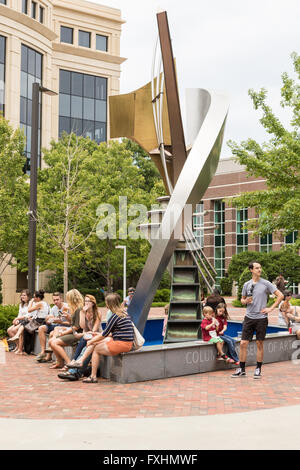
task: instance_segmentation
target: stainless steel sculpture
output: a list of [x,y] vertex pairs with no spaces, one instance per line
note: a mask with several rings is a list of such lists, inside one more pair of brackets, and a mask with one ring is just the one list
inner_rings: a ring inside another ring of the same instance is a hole
[[[183,217],[186,206],[194,207],[201,200],[215,173],[219,159],[228,109],[228,101],[226,96],[201,89],[197,89],[189,91],[187,103],[191,110],[188,116],[188,124],[193,145],[188,155],[186,148],[180,110],[175,68],[168,25],[166,11],[157,15],[164,74],[164,84],[159,74],[156,82],[152,79],[152,103],[154,110],[154,126],[158,142],[160,162],[155,161],[163,176],[166,188],[171,197],[158,231],[158,239],[154,241],[153,245],[137,285],[135,294],[128,310],[129,314],[140,331],[143,332],[154,296],[162,276],[169,263],[176,246],[187,226],[191,221],[191,212],[189,217]],[[156,106],[156,101],[166,97],[169,122],[165,133],[171,140],[171,145],[165,145],[162,129],[162,108]],[[112,137],[120,137],[125,136],[134,138],[134,132],[124,134],[118,133],[117,127],[114,122],[114,131]],[[117,108],[116,104],[119,97],[112,97],[115,108],[111,107],[111,120],[114,120],[113,110]],[[170,152],[168,162],[166,159],[166,151]],[[151,157],[155,153],[148,150]]]

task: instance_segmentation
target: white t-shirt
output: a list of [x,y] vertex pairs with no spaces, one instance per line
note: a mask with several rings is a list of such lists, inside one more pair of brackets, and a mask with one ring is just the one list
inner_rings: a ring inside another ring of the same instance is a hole
[[28,314],[28,304],[24,304],[23,307],[21,303],[20,302],[19,307],[18,318],[23,317],[27,317],[31,315],[32,314]]
[[68,304],[64,302],[60,310],[55,304],[50,310],[50,315],[54,315],[52,316],[57,317],[61,316],[61,320],[65,322],[67,319],[63,314],[62,310],[64,307],[68,308]]

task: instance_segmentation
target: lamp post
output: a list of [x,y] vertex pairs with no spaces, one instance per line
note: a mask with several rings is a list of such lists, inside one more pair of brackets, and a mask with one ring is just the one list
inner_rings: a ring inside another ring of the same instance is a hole
[[38,157],[38,135],[39,113],[39,92],[51,95],[56,95],[58,94],[42,86],[38,82],[32,83],[32,120],[31,143],[30,175],[30,196],[29,219],[29,238],[28,261],[28,288],[31,294],[33,294],[35,287],[35,275],[36,253],[36,222],[37,200],[37,179]]
[[118,245],[114,248],[121,249],[123,249],[124,250],[123,255],[123,301],[126,297],[126,261],[126,245]]

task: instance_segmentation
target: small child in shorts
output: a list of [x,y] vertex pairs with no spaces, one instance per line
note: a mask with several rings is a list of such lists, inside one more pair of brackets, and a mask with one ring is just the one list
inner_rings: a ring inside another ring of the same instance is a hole
[[204,318],[201,323],[202,336],[202,340],[215,345],[218,351],[217,360],[223,360],[227,362],[229,361],[229,358],[224,354],[223,349],[223,340],[217,335],[217,331],[216,329],[218,325],[218,321],[214,317],[214,312],[212,308],[208,306],[203,308],[203,314]]

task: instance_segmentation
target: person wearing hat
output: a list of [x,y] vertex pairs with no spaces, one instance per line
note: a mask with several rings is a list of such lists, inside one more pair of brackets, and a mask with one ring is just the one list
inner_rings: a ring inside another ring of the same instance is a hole
[[124,299],[124,303],[123,303],[126,308],[130,305],[132,299],[135,292],[135,288],[133,287],[129,287],[128,292],[128,296]]

